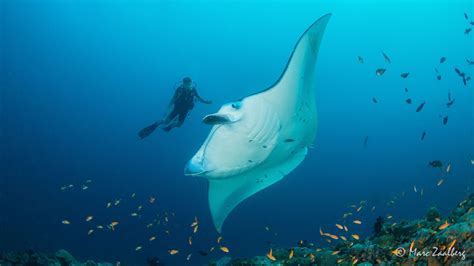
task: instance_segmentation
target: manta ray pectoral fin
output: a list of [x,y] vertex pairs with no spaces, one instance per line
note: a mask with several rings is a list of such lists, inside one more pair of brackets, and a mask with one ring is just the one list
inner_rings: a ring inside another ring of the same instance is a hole
[[307,152],[307,148],[303,148],[290,157],[285,161],[277,165],[270,168],[266,168],[262,166],[250,171],[224,179],[209,179],[209,203],[214,225],[220,234],[224,221],[229,214],[240,202],[280,180],[300,164],[303,160]]

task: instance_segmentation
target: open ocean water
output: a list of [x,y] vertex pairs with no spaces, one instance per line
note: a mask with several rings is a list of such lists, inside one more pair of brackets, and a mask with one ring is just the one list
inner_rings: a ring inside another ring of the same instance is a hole
[[[0,252],[30,250],[50,252],[65,248],[80,260],[120,262],[124,265],[146,265],[147,258],[157,257],[166,265],[201,265],[224,256],[247,257],[264,254],[272,247],[288,247],[306,239],[318,246],[330,245],[319,235],[319,228],[334,228],[334,223],[343,223],[342,214],[350,212],[363,224],[348,226],[362,237],[371,235],[375,218],[392,216],[393,221],[422,217],[430,206],[436,206],[444,215],[474,190],[474,79],[474,39],[474,5],[472,0],[362,1],[248,1],[72,0],[0,0]],[[217,112],[220,106],[270,87],[280,77],[298,39],[313,22],[327,13],[333,13],[321,42],[314,78],[318,123],[316,138],[303,162],[283,179],[243,201],[228,216],[220,234],[216,231],[208,205],[208,182],[203,177],[184,176],[184,167],[202,145],[212,127],[201,122],[205,115]],[[183,125],[168,132],[158,129],[146,139],[138,139],[137,131],[161,118],[182,78],[191,76],[201,97],[212,100],[210,105],[196,103]],[[220,246],[228,247],[229,253],[218,250]],[[377,68],[386,70],[381,76],[376,74]],[[197,218],[198,228],[190,226]]]

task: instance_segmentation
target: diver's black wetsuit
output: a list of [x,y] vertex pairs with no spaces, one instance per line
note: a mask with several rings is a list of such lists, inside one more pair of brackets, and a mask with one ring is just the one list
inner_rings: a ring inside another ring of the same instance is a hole
[[[175,94],[170,105],[174,105],[171,107],[173,108],[163,122],[163,124],[168,124],[163,130],[168,131],[175,127],[180,127],[183,123],[186,118],[188,113],[194,108],[195,97],[200,99],[195,88],[187,89],[181,86],[176,89]],[[174,123],[169,124],[170,122],[174,121],[177,116],[178,122]]]
[[168,108],[172,108],[168,113],[165,118],[143,129],[138,133],[139,137],[143,139],[149,135],[160,125],[164,125],[163,130],[168,132],[175,127],[180,127],[184,122],[186,118],[188,113],[194,108],[194,103],[196,99],[203,103],[209,104],[213,101],[207,101],[201,98],[197,92],[195,87],[186,88],[182,85],[177,88]]

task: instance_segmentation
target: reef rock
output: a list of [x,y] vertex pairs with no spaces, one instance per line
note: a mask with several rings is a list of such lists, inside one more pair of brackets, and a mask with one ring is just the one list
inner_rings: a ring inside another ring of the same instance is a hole
[[[273,254],[277,261],[272,261],[265,256],[243,259],[233,259],[226,265],[237,265],[241,266],[252,265],[362,265],[366,266],[373,265],[448,265],[459,266],[474,265],[474,245],[472,240],[474,231],[474,194],[471,194],[468,198],[460,203],[446,218],[442,218],[437,209],[433,207],[429,209],[423,219],[391,223],[385,222],[380,217],[374,226],[374,236],[354,242],[348,241],[340,242],[335,247],[319,248],[308,247],[280,248],[273,248]],[[434,252],[433,247],[438,249],[436,255],[425,256],[416,255],[416,251],[425,253]],[[289,259],[289,254],[291,250],[295,251],[293,257]],[[398,249],[402,249],[402,253],[397,253]],[[209,265],[216,265],[214,262]]]

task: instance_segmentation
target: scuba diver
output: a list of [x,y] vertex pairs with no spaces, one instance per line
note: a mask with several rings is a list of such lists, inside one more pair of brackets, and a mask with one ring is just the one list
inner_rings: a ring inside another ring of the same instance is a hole
[[141,130],[138,134],[141,139],[145,138],[155,131],[155,129],[161,125],[163,125],[162,129],[168,133],[172,128],[181,126],[187,116],[188,112],[194,108],[194,102],[197,100],[203,103],[211,105],[212,101],[201,98],[198,93],[190,77],[186,77],[182,79],[182,83],[176,90],[173,97],[168,105],[167,114],[164,118],[148,126]]

